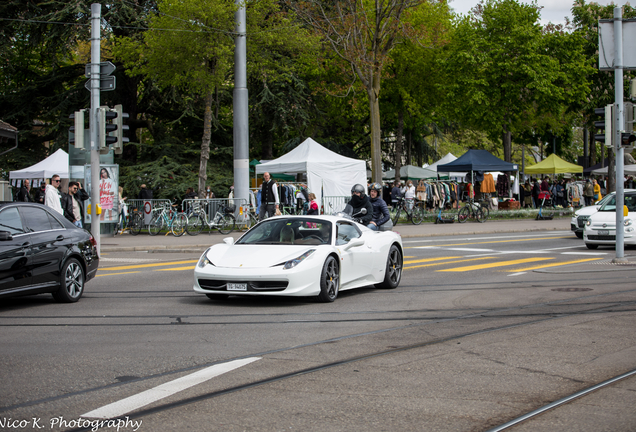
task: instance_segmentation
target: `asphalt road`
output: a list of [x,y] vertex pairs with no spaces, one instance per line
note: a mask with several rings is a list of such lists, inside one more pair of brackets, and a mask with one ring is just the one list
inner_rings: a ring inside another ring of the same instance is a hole
[[[635,267],[608,264],[615,252],[609,248],[590,251],[568,231],[404,238],[405,262],[402,284],[394,290],[366,288],[341,293],[335,303],[323,304],[307,299],[233,297],[218,303],[192,292],[192,273],[198,254],[114,252],[103,254],[98,278],[90,282],[79,304],[58,305],[47,295],[0,301],[0,380],[0,429],[5,430],[9,417],[22,430],[74,430],[79,418],[122,418],[119,430],[270,431],[382,431],[386,430],[485,431],[556,400],[636,368],[635,308],[636,300]],[[636,378],[632,377],[516,426],[515,430],[572,431],[636,431]],[[118,430],[107,423],[100,430]]]

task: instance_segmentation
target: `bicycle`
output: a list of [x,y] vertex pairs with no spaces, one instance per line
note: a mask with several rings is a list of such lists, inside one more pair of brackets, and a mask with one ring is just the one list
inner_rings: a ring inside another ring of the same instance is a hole
[[136,236],[140,233],[143,226],[142,214],[135,208],[128,211],[128,213],[125,217],[122,209],[119,214],[118,220],[116,225],[114,235],[118,235],[122,234],[127,231],[132,235]]
[[256,214],[252,211],[252,207],[250,206],[245,206],[243,210],[244,212],[243,216],[244,222],[241,226],[241,230],[245,230],[246,231],[250,229],[250,228],[258,223],[258,218]]
[[152,210],[154,214],[151,219],[148,227],[149,235],[154,236],[163,230],[164,226],[176,237],[183,235],[188,224],[188,219],[185,213],[179,212],[176,211],[177,204],[164,204]]
[[479,203],[469,200],[464,207],[461,208],[458,212],[458,222],[462,223],[466,222],[470,217],[481,223],[485,222],[488,216],[485,211],[483,206]]
[[202,231],[204,226],[207,226],[210,234],[212,229],[214,228],[218,229],[219,233],[228,234],[232,232],[236,227],[236,219],[233,213],[236,207],[232,206],[226,206],[222,205],[216,213],[212,220],[208,221],[206,212],[201,206],[201,202],[195,201],[192,205],[191,214],[187,219],[186,231],[189,235],[196,236]]
[[424,210],[422,206],[422,202],[411,199],[399,198],[396,206],[396,210],[392,220],[394,226],[397,225],[402,211],[406,214],[406,218],[412,222],[415,226],[421,224],[424,218]]

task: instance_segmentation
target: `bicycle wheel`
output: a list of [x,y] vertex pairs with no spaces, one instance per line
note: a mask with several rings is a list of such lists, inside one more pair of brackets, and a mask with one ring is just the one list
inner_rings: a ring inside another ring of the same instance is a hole
[[143,225],[142,216],[138,213],[134,213],[132,216],[130,226],[130,234],[135,236],[139,234],[141,232]]
[[204,225],[204,220],[200,213],[196,213],[187,218],[186,232],[190,235],[194,236],[198,235],[202,230]]
[[241,230],[243,231],[247,231],[248,230],[257,223],[256,217],[250,212],[246,213],[248,214],[244,214],[244,222],[241,226]]
[[234,215],[230,214],[225,215],[220,217],[218,228],[219,233],[224,234],[228,234],[232,232],[235,228],[235,219]]
[[401,211],[401,208],[398,208],[396,211],[392,221],[394,226],[397,225]]
[[422,222],[424,218],[424,213],[422,207],[418,205],[417,205],[413,207],[411,215],[411,222],[415,225],[420,225]]
[[470,216],[470,208],[466,206],[461,208],[458,213],[458,222],[460,223],[464,223]]
[[178,237],[183,235],[186,229],[188,223],[188,219],[185,213],[178,213],[175,218],[172,222],[171,227],[171,231],[174,236]]
[[476,209],[475,214],[475,216],[478,222],[483,223],[485,222],[487,218],[485,214],[484,209],[480,207],[481,208]]
[[158,214],[154,216],[153,217],[149,223],[148,230],[150,235],[153,236],[157,235],[163,228],[164,222],[162,215],[163,214]]
[[482,209],[484,214],[484,221],[488,219],[489,217],[489,207],[487,206],[482,205]]

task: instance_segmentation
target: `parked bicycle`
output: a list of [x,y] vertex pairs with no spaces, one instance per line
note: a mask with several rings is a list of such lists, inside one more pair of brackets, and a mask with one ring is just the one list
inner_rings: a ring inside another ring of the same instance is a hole
[[464,223],[469,219],[473,219],[478,222],[482,223],[486,221],[488,217],[483,205],[479,203],[472,200],[467,201],[465,206],[460,209],[458,213],[458,223]]
[[207,225],[210,234],[212,229],[218,229],[219,232],[223,234],[230,234],[236,227],[236,220],[234,214],[235,206],[229,206],[221,205],[212,219],[208,221],[206,213],[199,200],[192,203],[191,209],[187,218],[186,232],[190,235],[198,235],[203,229]]
[[169,204],[165,203],[158,206],[153,209],[153,213],[148,228],[149,234],[153,236],[156,235],[165,228],[171,232],[176,237],[183,235],[188,224],[188,219],[185,213],[179,212],[176,210],[177,204]]
[[131,235],[137,235],[141,232],[143,225],[143,217],[141,213],[137,208],[132,208],[134,209],[129,209],[128,214],[124,217],[124,213],[120,211],[117,223],[115,227],[115,231],[114,235],[124,234],[127,230]]
[[423,204],[421,201],[413,199],[406,199],[402,197],[398,200],[396,205],[396,209],[392,219],[393,225],[397,225],[401,214],[403,211],[407,219],[411,221],[415,225],[421,224],[424,218],[424,211]]

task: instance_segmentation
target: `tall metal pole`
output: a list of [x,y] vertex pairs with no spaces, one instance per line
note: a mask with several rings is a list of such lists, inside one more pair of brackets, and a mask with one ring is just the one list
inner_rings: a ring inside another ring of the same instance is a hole
[[233,124],[234,160],[234,197],[249,204],[249,133],[248,110],[248,96],[246,72],[246,13],[244,0],[235,0],[238,9],[235,14],[235,26],[236,30],[235,45],[235,84],[233,92],[233,107],[234,111]]
[[91,59],[90,92],[91,96],[90,115],[90,128],[91,180],[91,231],[96,241],[98,254],[100,254],[100,220],[97,211],[97,207],[100,203],[99,184],[100,157],[99,148],[99,123],[100,89],[100,47],[101,35],[100,31],[101,11],[101,4],[92,3],[91,6]]
[[615,135],[613,140],[616,157],[616,175],[615,179],[616,195],[616,257],[613,262],[621,262],[625,261],[624,254],[624,217],[623,213],[624,199],[624,150],[622,146],[622,131],[624,130],[623,77],[623,61],[622,8],[619,6],[614,8],[614,35],[615,57],[615,114],[614,119],[615,123]]

